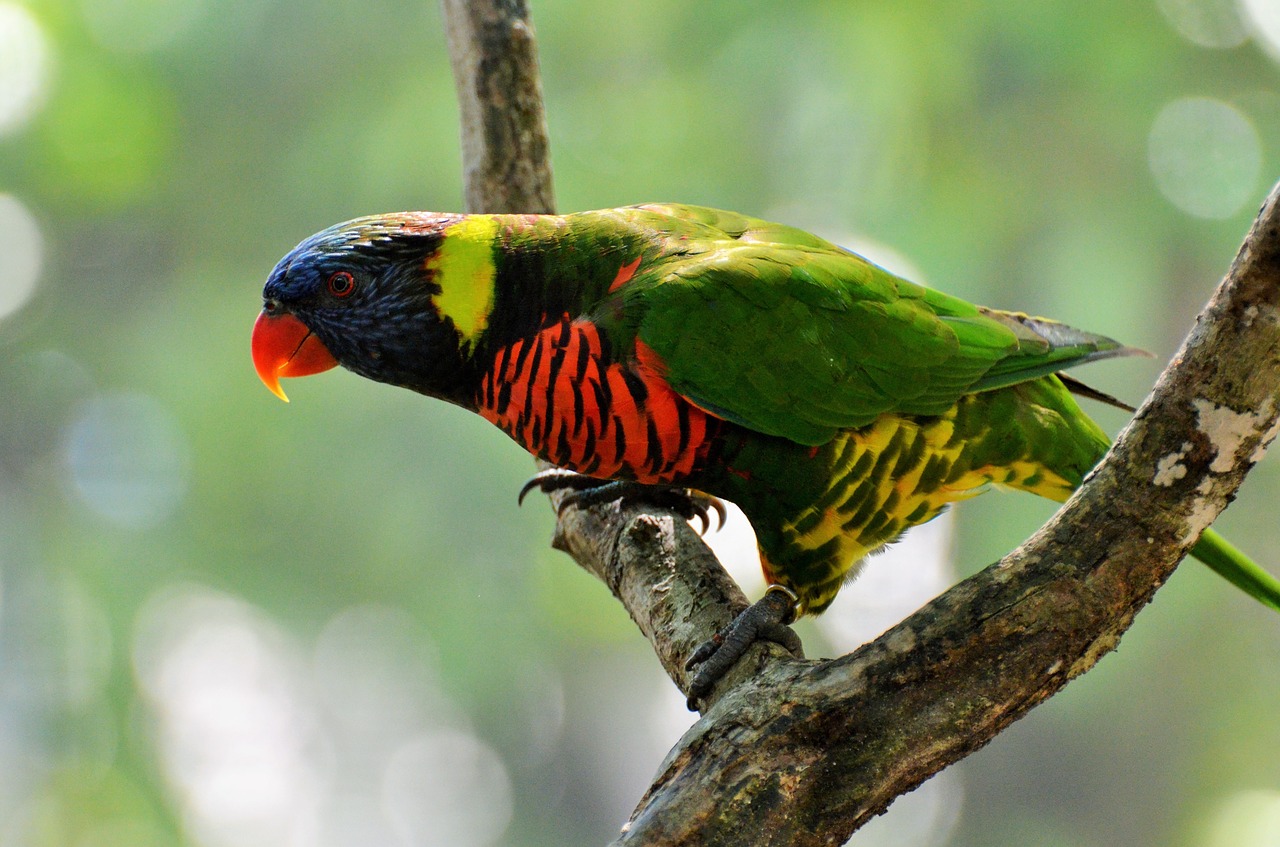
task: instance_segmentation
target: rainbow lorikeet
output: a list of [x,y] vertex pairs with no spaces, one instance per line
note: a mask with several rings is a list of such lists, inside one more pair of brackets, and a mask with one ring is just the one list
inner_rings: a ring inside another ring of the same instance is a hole
[[[564,215],[468,215],[410,212],[359,218],[310,236],[279,262],[266,283],[251,348],[259,376],[283,399],[278,379],[320,372],[339,364],[363,376],[438,397],[479,413],[533,454],[569,471],[542,473],[533,481],[542,488],[571,487],[585,503],[614,498],[636,484],[705,492],[740,505],[756,532],[766,579],[787,592],[786,602],[758,603],[738,619],[756,633],[796,646],[785,626],[793,615],[823,612],[865,557],[955,502],[999,484],[1063,502],[1107,451],[1109,439],[1076,403],[1069,391],[1090,392],[1058,371],[1094,360],[1137,352],[1116,341],[1042,318],[985,308],[899,278],[859,256],[803,231],[728,212],[680,205],[648,205]],[[1202,535],[1192,554],[1256,598],[1280,610],[1280,583],[1210,530]],[[694,679],[692,702],[736,657],[725,650]],[[695,662],[716,651],[704,645]]]

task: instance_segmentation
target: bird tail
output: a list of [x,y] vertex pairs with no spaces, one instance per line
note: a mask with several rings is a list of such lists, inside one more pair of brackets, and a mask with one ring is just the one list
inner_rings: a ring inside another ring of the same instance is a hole
[[1212,529],[1206,529],[1190,552],[1192,556],[1250,596],[1276,611],[1280,611],[1280,580],[1265,570]]

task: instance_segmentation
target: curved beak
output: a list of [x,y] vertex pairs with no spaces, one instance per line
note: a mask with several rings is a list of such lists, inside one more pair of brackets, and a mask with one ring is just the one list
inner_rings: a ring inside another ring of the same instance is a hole
[[283,377],[298,377],[323,372],[336,366],[338,362],[329,351],[297,317],[287,313],[271,315],[264,310],[258,317],[254,325],[251,344],[253,361],[258,375],[266,386],[283,401],[289,402],[278,381]]

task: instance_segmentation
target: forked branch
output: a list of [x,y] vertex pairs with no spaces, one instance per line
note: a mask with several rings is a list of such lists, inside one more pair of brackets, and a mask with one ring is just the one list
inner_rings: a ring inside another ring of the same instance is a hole
[[[1280,186],[1267,200],[1231,268],[1182,348],[1103,463],[1053,520],[1004,560],[959,584],[875,641],[837,660],[799,662],[775,647],[757,647],[717,688],[705,715],[672,750],[617,844],[836,845],[899,795],[991,740],[995,734],[1093,665],[1111,648],[1199,536],[1225,506],[1273,437],[1280,404]],[[550,173],[531,28],[520,0],[443,0],[462,102],[469,208],[486,211],[550,211]],[[746,604],[742,595],[688,525],[670,514],[616,506],[588,511],[567,510],[558,524],[555,544],[607,583],[649,639],[672,680],[685,689],[684,657]],[[1157,472],[1173,455],[1186,472],[1178,479]]]

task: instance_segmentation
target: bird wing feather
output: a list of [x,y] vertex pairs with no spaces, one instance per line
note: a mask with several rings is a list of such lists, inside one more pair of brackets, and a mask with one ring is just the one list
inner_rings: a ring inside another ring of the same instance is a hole
[[658,354],[670,387],[709,412],[761,432],[808,444],[825,443],[839,430],[866,426],[886,412],[920,415],[942,414],[964,394],[1016,384],[1087,360],[1133,352],[1112,340],[1039,318],[982,308],[898,277],[852,253],[804,232],[735,215],[726,229],[713,210],[674,208],[723,234],[723,238],[653,262],[626,292],[627,310],[637,318],[637,338]]

